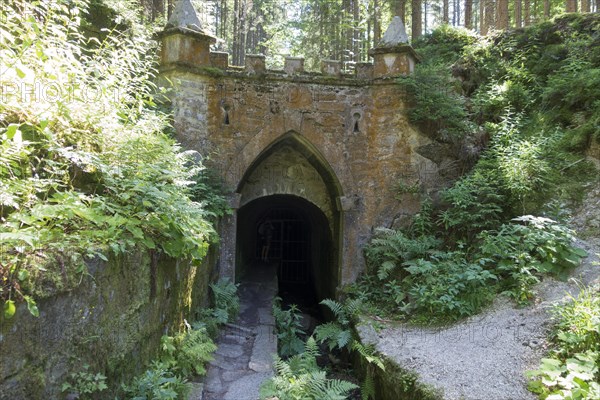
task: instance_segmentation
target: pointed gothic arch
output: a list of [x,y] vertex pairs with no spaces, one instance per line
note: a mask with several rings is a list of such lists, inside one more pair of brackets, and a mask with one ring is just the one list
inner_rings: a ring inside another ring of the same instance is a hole
[[236,192],[241,194],[244,185],[252,172],[273,153],[286,146],[291,147],[299,153],[303,155],[310,164],[319,174],[322,178],[327,188],[330,198],[335,201],[339,198],[343,196],[343,191],[339,181],[333,169],[329,163],[319,150],[307,139],[301,135],[293,131],[289,131],[264,148],[252,162],[246,170],[239,183]]
[[237,212],[236,247],[236,277],[251,272],[251,265],[257,261],[259,240],[257,227],[266,219],[272,219],[277,226],[275,242],[271,252],[279,266],[278,276],[281,284],[294,284],[294,278],[301,284],[309,283],[317,299],[335,296],[336,289],[340,283],[342,215],[339,200],[343,194],[341,186],[333,170],[321,152],[308,140],[295,132],[288,132],[264,148],[249,166],[238,184],[237,191],[240,195],[240,205]]

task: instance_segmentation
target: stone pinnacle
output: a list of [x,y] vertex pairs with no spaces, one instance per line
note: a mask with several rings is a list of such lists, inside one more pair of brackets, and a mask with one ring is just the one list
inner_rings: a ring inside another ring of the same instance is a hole
[[167,24],[167,28],[186,28],[202,32],[201,23],[192,4],[190,0],[180,0],[176,2],[176,3]]
[[392,47],[404,43],[408,43],[408,37],[406,33],[405,27],[400,17],[399,16],[395,16],[389,26],[379,44],[379,47]]

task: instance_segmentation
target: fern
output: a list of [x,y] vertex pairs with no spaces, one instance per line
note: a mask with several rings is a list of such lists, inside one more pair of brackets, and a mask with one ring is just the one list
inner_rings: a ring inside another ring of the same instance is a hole
[[361,310],[362,305],[362,301],[360,299],[354,298],[356,299],[352,299],[345,302],[344,305],[345,310],[349,317],[353,319],[358,315]]
[[327,343],[330,351],[337,347],[337,348],[341,349],[349,345],[352,339],[352,332],[348,329],[344,329],[339,323],[335,322],[328,322],[317,327],[314,332],[318,341],[321,343]]
[[205,364],[209,361],[213,360],[212,353],[216,351],[217,347],[209,336],[205,328],[193,329],[179,334],[174,337],[166,336],[162,337],[162,345],[163,353],[162,360],[175,370],[179,371],[185,376],[190,375],[194,373],[201,376],[206,374]]
[[374,376],[375,368],[379,368],[380,370],[385,371],[385,367],[383,359],[376,353],[375,347],[371,344],[365,345],[356,340],[352,346],[352,350],[356,351],[360,355],[363,362],[366,362],[366,372],[364,380],[361,384],[361,394],[363,400],[367,400],[370,398],[375,399],[375,384],[373,376]]
[[385,371],[385,366],[383,360],[380,356],[376,354],[376,350],[372,344],[365,345],[356,340],[352,345],[352,349],[358,352],[367,363],[373,365],[377,366],[381,370]]
[[317,340],[321,343],[327,343],[330,350],[337,348],[341,349],[346,347],[350,348],[353,341],[353,337],[351,327],[351,323],[361,309],[361,301],[358,299],[351,300],[345,303],[341,303],[331,299],[324,299],[321,303],[329,308],[335,316],[336,321],[323,324],[319,326],[315,329],[315,333]]
[[322,304],[328,307],[332,312],[337,320],[338,320],[343,324],[347,322],[346,315],[344,308],[342,304],[334,300],[330,299],[323,299],[320,304]]
[[[220,280],[216,283],[209,284],[214,296],[215,309],[213,313],[213,316],[224,323],[233,321],[238,316],[240,304],[237,292],[237,285],[236,285],[225,278]],[[224,322],[225,315],[228,316]]]
[[[361,310],[362,304],[361,300],[357,298],[352,300],[342,303],[329,299],[323,300],[321,303],[329,308],[337,320],[318,326],[315,330],[316,339],[321,343],[327,343],[330,351],[336,348],[345,349],[358,353],[360,357],[366,364],[366,374],[365,379],[361,386],[362,400],[375,399],[375,385],[373,377],[376,368],[380,369],[384,372],[385,368],[383,360],[377,353],[373,345],[364,345],[360,341],[353,333],[351,324]],[[330,397],[329,387],[323,389],[317,398],[323,398],[330,399],[339,398],[332,395]],[[341,389],[339,386],[335,389]]]
[[375,399],[375,382],[370,372],[367,372],[367,373],[364,380],[361,384],[360,386],[361,392],[361,396],[362,400]]
[[275,397],[281,400],[344,400],[350,392],[358,387],[351,382],[335,379],[328,379],[325,371],[319,369],[315,358],[319,355],[318,345],[314,338],[310,337],[307,341],[303,353],[294,356],[285,361],[277,357],[274,364],[276,376],[268,380],[261,387],[260,392],[261,400]]
[[186,399],[190,391],[191,387],[187,380],[171,370],[168,365],[158,362],[153,362],[150,369],[146,370],[144,374],[134,379],[130,385],[122,385],[128,399],[138,399],[173,400]]
[[212,353],[216,351],[217,347],[208,335],[205,330],[193,330],[184,336],[179,347],[178,355],[176,359],[179,366],[186,376],[192,371],[198,375],[206,375],[205,363],[209,361],[213,360]]

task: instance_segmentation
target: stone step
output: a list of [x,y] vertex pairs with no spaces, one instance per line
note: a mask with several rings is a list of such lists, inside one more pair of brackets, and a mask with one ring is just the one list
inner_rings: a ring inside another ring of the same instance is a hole
[[238,325],[230,323],[226,323],[224,326],[230,330],[241,332],[248,334],[254,334],[256,333],[254,329],[252,328],[245,327]]
[[277,338],[275,334],[275,323],[272,313],[272,304],[277,292],[277,282],[275,272],[262,280],[250,282],[243,282],[240,286],[239,292],[240,298],[240,317],[237,324],[226,323],[217,343],[218,347],[213,360],[209,365],[205,383],[203,396],[193,400],[258,400],[260,384],[273,375],[272,367],[274,356],[277,352]]

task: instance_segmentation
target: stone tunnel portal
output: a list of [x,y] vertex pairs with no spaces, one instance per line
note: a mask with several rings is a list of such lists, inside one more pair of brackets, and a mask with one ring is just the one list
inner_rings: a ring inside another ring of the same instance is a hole
[[[252,268],[264,264],[263,258],[267,258],[270,264],[277,266],[278,281],[282,298],[286,292],[292,296],[302,294],[298,300],[310,303],[326,298],[334,298],[340,282],[341,213],[338,203],[341,191],[337,178],[320,152],[308,140],[293,132],[289,132],[266,147],[247,170],[237,190],[240,195],[240,206],[237,213],[236,244],[236,281],[240,280],[243,276],[252,273]],[[268,240],[268,254],[263,254]]]
[[313,305],[322,299],[334,295],[331,291],[337,285],[337,276],[333,238],[326,216],[317,206],[302,198],[291,195],[272,195],[254,200],[241,208],[238,212],[238,229],[237,236],[239,271],[237,277],[253,273],[253,269],[264,263],[269,263],[276,266],[280,295],[286,301],[308,306]]

